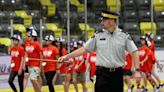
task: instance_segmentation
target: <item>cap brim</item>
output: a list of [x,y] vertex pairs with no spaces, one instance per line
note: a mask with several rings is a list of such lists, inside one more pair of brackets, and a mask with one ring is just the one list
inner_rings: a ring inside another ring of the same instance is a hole
[[43,39],[46,41],[52,41],[54,40]]

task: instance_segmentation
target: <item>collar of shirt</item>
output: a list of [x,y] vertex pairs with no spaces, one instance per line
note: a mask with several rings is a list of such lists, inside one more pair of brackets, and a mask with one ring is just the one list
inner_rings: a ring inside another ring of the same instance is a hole
[[102,29],[102,31],[110,35],[115,35],[118,31],[122,31],[117,27],[116,28],[113,32],[109,32],[108,30],[104,29]]

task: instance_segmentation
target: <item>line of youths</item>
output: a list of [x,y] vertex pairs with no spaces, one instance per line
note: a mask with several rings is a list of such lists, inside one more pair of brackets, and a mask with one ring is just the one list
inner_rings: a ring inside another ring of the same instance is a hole
[[[79,82],[81,83],[83,88],[83,92],[87,92],[87,89],[85,83],[86,79],[85,77],[87,65],[86,66],[87,53],[82,56],[72,59],[69,60],[68,63],[60,63],[45,61],[30,60],[26,61],[25,57],[32,58],[43,59],[58,60],[58,56],[63,56],[68,53],[62,44],[62,41],[58,39],[59,40],[54,41],[54,37],[51,35],[47,35],[44,40],[45,40],[45,46],[42,48],[38,40],[37,39],[37,32],[33,29],[35,28],[28,28],[27,31],[27,37],[24,41],[24,47],[20,45],[21,36],[17,35],[12,35],[14,36],[10,39],[13,39],[13,45],[10,51],[11,59],[11,72],[9,78],[9,83],[11,87],[14,92],[17,92],[16,88],[13,82],[16,76],[18,76],[18,80],[20,88],[20,92],[24,91],[28,83],[29,78],[31,82],[35,91],[36,92],[41,92],[42,82],[41,74],[44,72],[47,82],[48,87],[50,92],[55,92],[54,88],[54,84],[58,75],[59,76],[63,82],[65,92],[69,92],[69,87],[71,79],[73,79],[73,81],[75,88],[76,92],[78,92],[77,82],[80,80]],[[95,75],[95,54],[94,54],[90,54],[89,59],[90,64],[91,68],[91,74],[92,78]],[[72,51],[76,49],[81,47],[83,43],[79,42],[78,41],[77,46],[72,46]],[[54,45],[53,41],[54,42],[56,43]],[[93,59],[92,55],[94,56],[94,58]]]
[[[34,88],[35,92],[41,92],[41,88],[42,84],[41,75],[42,69],[43,69],[47,82],[48,87],[50,92],[54,92],[54,84],[58,75],[59,76],[63,82],[65,92],[69,92],[69,87],[71,79],[73,80],[74,85],[76,92],[78,92],[78,88],[77,85],[78,81],[82,84],[83,90],[83,92],[87,91],[85,80],[86,82],[86,73],[88,69],[87,70],[86,60],[90,61],[89,62],[90,72],[90,77],[91,81],[94,81],[96,66],[95,62],[96,60],[96,53],[92,52],[88,54],[87,53],[83,55],[69,60],[68,63],[59,63],[44,61],[39,61],[33,60],[25,61],[25,57],[34,58],[38,58],[38,59],[42,58],[46,59],[57,60],[59,56],[63,56],[67,54],[67,52],[65,48],[64,48],[62,44],[62,40],[60,38],[55,41],[54,42],[54,37],[51,35],[46,36],[44,40],[45,40],[45,47],[41,48],[39,41],[37,41],[37,35],[36,31],[32,28],[28,28],[27,31],[27,37],[24,42],[24,46],[23,48],[20,44],[21,37],[18,35],[12,35],[14,36],[10,39],[13,39],[13,44],[11,50],[10,48],[11,62],[11,72],[9,78],[9,84],[13,90],[15,92],[17,92],[16,88],[13,82],[16,76],[18,76],[18,80],[20,88],[20,92],[24,92],[22,91],[26,88],[28,81],[29,77]],[[141,39],[141,47],[139,48],[140,62],[140,70],[141,70],[144,81],[144,85],[141,89],[140,86],[140,81],[137,82],[137,87],[139,91],[147,91],[147,80],[150,82],[154,89],[159,90],[159,88],[163,86],[159,78],[154,72],[154,66],[156,62],[161,71],[162,69],[155,57],[155,47],[152,35],[150,34],[145,35],[147,36],[142,36]],[[131,81],[132,75],[132,70],[131,70],[133,66],[130,54],[126,52],[126,65],[123,67],[125,83],[127,83],[128,87],[128,92],[132,92],[134,86]],[[82,40],[77,43],[77,46],[73,45],[71,47],[71,51],[75,51],[78,47],[79,49],[83,44]],[[157,84],[155,80],[157,80]],[[154,78],[151,77],[153,76]]]
[[[158,67],[161,71],[162,69],[162,68],[159,63],[156,59],[155,54],[155,46],[153,40],[153,39],[149,34],[145,36],[141,36],[141,42],[140,46],[138,50],[139,50],[140,64],[140,69],[142,76],[143,81],[144,79],[144,84],[141,88],[140,85],[141,87],[140,83],[141,85],[141,80],[136,82],[137,84],[137,92],[146,92],[149,90],[145,87],[147,87],[147,80],[148,80],[154,89],[155,92],[158,92],[161,87],[163,87],[163,85],[160,80],[158,76],[154,73],[154,66],[156,62]],[[128,86],[128,88],[127,92],[132,92],[134,87],[134,86],[131,81],[131,80],[133,76],[132,75],[132,71],[134,70],[131,70],[133,66],[132,61],[130,54],[127,53],[126,56],[126,64],[124,68],[123,67],[124,75],[125,82]],[[156,79],[157,81],[159,83],[156,83]],[[150,44],[149,42],[150,40]]]

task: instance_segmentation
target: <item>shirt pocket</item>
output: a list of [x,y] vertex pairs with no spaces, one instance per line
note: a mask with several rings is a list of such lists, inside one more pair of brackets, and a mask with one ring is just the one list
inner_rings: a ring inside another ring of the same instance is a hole
[[108,46],[107,41],[108,40],[98,40],[97,44],[97,48],[107,48],[107,44]]
[[115,44],[113,45],[116,46],[119,48],[125,48],[125,40],[123,38],[119,37],[115,40],[114,41]]

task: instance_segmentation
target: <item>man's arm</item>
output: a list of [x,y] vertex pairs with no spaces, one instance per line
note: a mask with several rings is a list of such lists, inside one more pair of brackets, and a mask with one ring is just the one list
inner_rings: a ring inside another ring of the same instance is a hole
[[138,51],[135,51],[131,53],[132,58],[134,65],[135,70],[136,69],[140,69],[139,56]]
[[85,47],[82,47],[76,50],[71,53],[59,58],[59,61],[62,62],[68,60],[70,58],[74,58],[78,56],[82,55],[87,52],[90,52],[96,49],[96,40],[95,36],[91,38],[86,42],[87,43],[83,46]]
[[71,53],[64,56],[64,61],[69,59],[70,58],[74,58],[78,56],[82,55],[88,51],[84,48],[86,47],[82,47],[76,50]]

